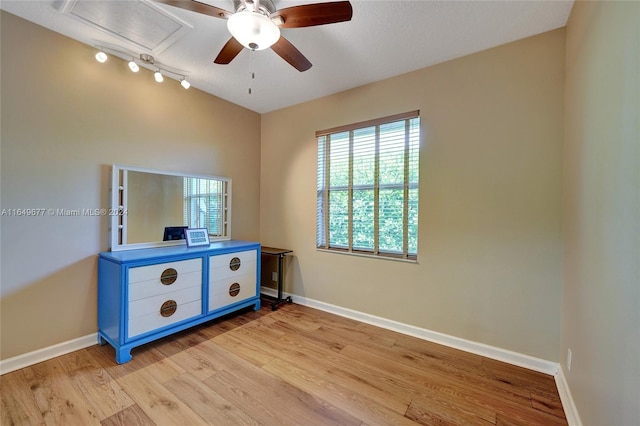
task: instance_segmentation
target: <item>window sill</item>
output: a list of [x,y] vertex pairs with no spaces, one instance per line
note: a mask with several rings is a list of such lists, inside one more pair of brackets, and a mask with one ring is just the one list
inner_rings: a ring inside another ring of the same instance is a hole
[[413,264],[418,264],[418,259],[407,259],[399,257],[388,256],[369,254],[361,252],[356,252],[345,250],[339,250],[319,248],[317,246],[316,251],[321,252],[344,255],[377,259],[382,260],[394,261]]

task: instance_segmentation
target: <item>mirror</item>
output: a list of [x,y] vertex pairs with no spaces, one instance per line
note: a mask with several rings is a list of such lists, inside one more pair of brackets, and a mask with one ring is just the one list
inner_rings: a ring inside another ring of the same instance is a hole
[[210,241],[230,240],[230,231],[231,179],[222,177],[186,174],[115,164],[112,170],[112,186],[111,197],[112,211],[119,213],[111,217],[111,251],[177,245],[186,245],[184,238],[184,228],[208,228]]

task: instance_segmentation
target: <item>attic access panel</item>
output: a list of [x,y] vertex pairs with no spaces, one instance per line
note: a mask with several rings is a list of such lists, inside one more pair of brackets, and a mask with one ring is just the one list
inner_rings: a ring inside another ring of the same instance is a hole
[[60,12],[138,48],[157,54],[163,51],[181,38],[194,27],[160,8],[150,0],[121,1],[63,0]]

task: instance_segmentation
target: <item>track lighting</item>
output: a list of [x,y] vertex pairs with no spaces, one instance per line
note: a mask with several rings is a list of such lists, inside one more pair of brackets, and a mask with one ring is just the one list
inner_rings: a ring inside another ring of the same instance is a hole
[[95,56],[96,60],[101,63],[105,63],[108,58],[107,54],[103,51],[99,51]]
[[128,64],[129,67],[132,72],[137,73],[139,70],[140,69],[137,63],[132,59]]
[[137,55],[132,52],[104,46],[95,46],[99,50],[95,55],[97,62],[104,63],[108,58],[108,54],[115,56],[127,62],[129,69],[135,73],[139,72],[141,68],[145,68],[153,72],[155,81],[159,83],[163,83],[165,76],[180,82],[181,86],[185,89],[189,89],[192,85],[187,79],[187,73],[185,71],[173,68],[169,66],[157,62],[153,56],[145,53]]

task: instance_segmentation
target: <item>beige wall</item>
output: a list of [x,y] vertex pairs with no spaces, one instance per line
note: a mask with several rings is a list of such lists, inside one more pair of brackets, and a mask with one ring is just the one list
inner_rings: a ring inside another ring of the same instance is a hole
[[[287,278],[289,291],[316,300],[558,362],[561,282],[561,160],[562,156],[565,30],[561,29],[376,83],[263,115],[262,132],[260,235],[264,244],[296,250]],[[420,194],[419,260],[417,264],[349,256],[315,251],[315,236],[317,147],[314,131],[416,109],[420,109],[422,126]]]
[[[184,90],[176,81],[170,80],[158,85],[147,70],[136,74],[129,72],[125,62],[112,58],[103,65],[94,61],[94,49],[2,12],[1,31],[2,78],[1,83],[1,207],[5,209],[20,208],[48,208],[59,209],[109,208],[110,164],[120,163],[199,174],[227,176],[233,179],[233,238],[255,240],[259,237],[260,115],[194,89]],[[4,359],[93,333],[97,330],[96,297],[97,253],[108,248],[108,217],[16,217],[2,216],[1,229],[1,358]],[[231,126],[240,121],[244,126]]]
[[[578,2],[574,5],[567,27],[566,127],[564,161],[564,270],[563,276],[561,357],[563,369],[584,425],[640,425],[640,286],[640,2]],[[572,350],[572,369],[567,369],[566,356],[568,348]]]

